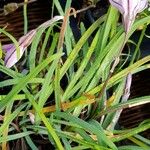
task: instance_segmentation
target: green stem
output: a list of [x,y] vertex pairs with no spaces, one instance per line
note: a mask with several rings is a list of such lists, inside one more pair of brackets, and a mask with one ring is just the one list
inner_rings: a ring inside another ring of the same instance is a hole
[[143,29],[138,42],[135,50],[131,61],[130,64],[130,65],[133,64],[136,58],[138,52],[141,44],[143,40],[147,26],[145,26],[144,29]]
[[23,10],[24,22],[24,36],[27,32],[28,28],[28,24],[27,11],[27,4],[28,0],[24,0],[25,3],[24,4]]

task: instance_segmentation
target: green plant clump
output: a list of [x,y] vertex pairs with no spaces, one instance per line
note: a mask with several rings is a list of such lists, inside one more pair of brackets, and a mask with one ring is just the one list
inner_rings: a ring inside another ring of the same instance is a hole
[[[120,128],[118,122],[122,109],[145,104],[150,103],[150,96],[139,97],[132,99],[129,98],[130,88],[130,83],[133,75],[139,72],[150,68],[150,55],[142,58],[138,55],[140,52],[139,48],[145,35],[145,31],[150,22],[149,12],[146,10],[139,14],[131,29],[126,36],[123,26],[119,19],[119,13],[117,9],[110,5],[107,13],[100,17],[87,29],[83,21],[79,23],[79,28],[81,32],[81,38],[76,40],[70,24],[70,16],[77,13],[72,9],[70,9],[72,0],[65,1],[67,2],[64,10],[58,0],[54,0],[52,6],[52,13],[56,8],[61,17],[57,20],[51,20],[45,24],[38,27],[30,45],[21,59],[11,68],[6,67],[3,58],[2,50],[3,46],[1,42],[0,47],[1,56],[0,67],[0,73],[7,77],[0,80],[0,112],[0,149],[3,150],[21,140],[22,148],[37,150],[38,146],[35,139],[38,138],[49,143],[49,149],[72,150],[81,150],[85,149],[100,150],[150,150],[150,140],[144,137],[140,133],[150,128],[150,120],[146,120],[137,127],[130,129]],[[4,34],[9,37],[16,47],[17,55],[19,55],[19,42],[1,27],[0,34]],[[143,26],[139,40],[137,43],[129,38],[141,26]],[[27,33],[28,18],[27,15],[28,7],[24,6],[24,32]],[[135,44],[135,49],[132,55],[129,50],[131,44]],[[129,46],[128,51],[121,51],[125,44]],[[120,58],[116,66],[114,63],[117,58]],[[123,144],[126,139],[128,144]]]

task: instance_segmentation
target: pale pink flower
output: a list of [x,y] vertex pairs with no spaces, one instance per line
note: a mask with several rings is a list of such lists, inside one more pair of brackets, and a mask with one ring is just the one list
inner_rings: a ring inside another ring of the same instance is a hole
[[5,62],[5,66],[9,68],[13,66],[13,65],[17,63],[22,56],[24,52],[30,44],[31,44],[36,33],[40,28],[45,28],[45,29],[53,24],[58,21],[63,19],[65,17],[61,16],[56,16],[50,20],[47,21],[42,24],[37,28],[30,31],[19,39],[18,43],[19,45],[19,58],[17,57],[17,53],[16,46],[13,44],[7,44],[2,46],[2,50],[5,51],[6,54],[4,62]]
[[132,25],[135,20],[135,18],[137,14],[138,13],[142,12],[148,5],[148,0],[109,0],[111,4],[119,10],[123,17],[123,22],[126,34],[127,33],[128,33]]
[[14,44],[7,44],[2,46],[2,49],[6,52],[5,61],[4,59],[5,65],[5,66],[9,68],[13,66],[22,56],[24,52],[31,43],[36,32],[36,30],[32,30],[30,31],[25,35],[20,38],[18,42],[19,44],[19,58],[17,58],[17,54],[16,47]]

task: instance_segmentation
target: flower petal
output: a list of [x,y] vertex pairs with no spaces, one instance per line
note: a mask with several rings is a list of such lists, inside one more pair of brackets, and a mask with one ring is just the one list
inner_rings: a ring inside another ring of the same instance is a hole
[[[6,45],[4,45],[4,49],[7,49],[5,58],[5,63],[6,67],[10,68],[11,67],[16,63],[17,63],[22,56],[24,52],[31,43],[36,32],[36,30],[33,30],[29,31],[26,35],[22,36],[19,40],[19,49],[20,55],[18,59],[17,57],[17,53],[15,45],[10,45],[12,44]],[[9,51],[7,48],[9,47]]]
[[124,8],[122,4],[122,0],[109,0],[112,6],[113,6],[118,9],[121,14],[125,13],[124,12]]
[[15,63],[17,63],[22,56],[25,50],[25,49],[22,48],[24,47],[19,47],[20,49],[20,55],[18,60],[17,56],[17,52],[15,46],[10,50],[12,52],[7,52],[5,58],[4,63],[5,61],[5,65],[7,68],[11,68]]
[[148,0],[109,0],[112,5],[118,9],[123,16],[123,22],[126,34],[128,32],[129,32],[130,29],[132,25],[135,20],[135,18],[137,14],[138,13],[142,12],[147,6],[148,4]]
[[7,52],[11,50],[11,48],[15,45],[13,44],[6,44],[2,46],[2,50],[5,52]]
[[19,39],[19,44],[23,47],[28,47],[31,43],[36,32],[35,28],[34,30],[32,30],[30,31]]
[[139,6],[137,12],[139,13],[143,11],[144,9],[148,7],[148,1],[146,0],[141,0],[139,4]]

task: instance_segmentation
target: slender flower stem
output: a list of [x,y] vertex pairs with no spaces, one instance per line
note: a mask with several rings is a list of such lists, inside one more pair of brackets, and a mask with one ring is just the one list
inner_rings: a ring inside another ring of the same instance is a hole
[[24,0],[23,12],[24,18],[24,35],[27,33],[28,29],[28,24],[27,11],[27,6],[28,0]]
[[130,65],[133,64],[135,60],[139,49],[144,37],[147,26],[147,24],[143,29],[141,33],[140,37],[135,50],[131,61],[130,64]]
[[[28,23],[27,10],[27,4],[28,0],[24,0],[23,12],[24,20],[24,35],[27,34],[28,30]],[[25,56],[28,56],[27,55],[27,51],[25,51]],[[25,57],[25,58],[26,58],[27,57]]]

